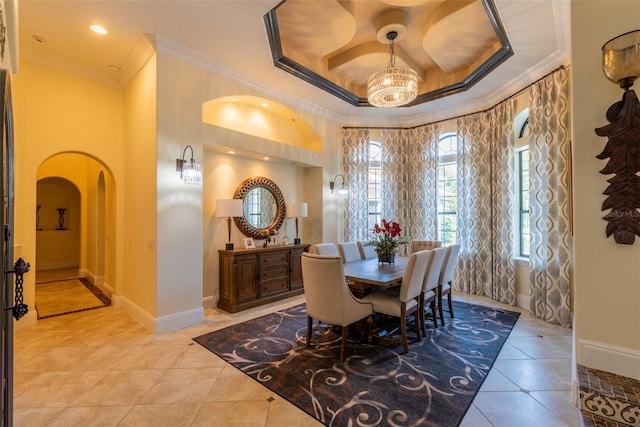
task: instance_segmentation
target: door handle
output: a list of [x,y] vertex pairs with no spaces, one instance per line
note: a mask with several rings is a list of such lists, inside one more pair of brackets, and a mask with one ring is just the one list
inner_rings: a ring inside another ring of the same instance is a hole
[[15,274],[15,303],[13,307],[6,307],[5,310],[13,310],[13,317],[18,320],[28,313],[28,305],[24,304],[23,287],[23,275],[28,272],[31,265],[20,258],[14,263],[14,269],[5,272],[5,274]]

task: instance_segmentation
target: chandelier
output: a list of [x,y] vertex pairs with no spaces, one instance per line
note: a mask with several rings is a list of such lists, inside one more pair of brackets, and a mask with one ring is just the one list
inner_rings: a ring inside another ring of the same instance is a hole
[[367,90],[368,94],[368,102],[372,105],[378,107],[394,107],[408,104],[416,98],[418,90],[418,79],[417,74],[411,67],[395,66],[394,41],[399,34],[395,31],[390,31],[385,35],[389,41],[390,51],[390,57],[388,67],[378,71],[371,75],[368,80]]

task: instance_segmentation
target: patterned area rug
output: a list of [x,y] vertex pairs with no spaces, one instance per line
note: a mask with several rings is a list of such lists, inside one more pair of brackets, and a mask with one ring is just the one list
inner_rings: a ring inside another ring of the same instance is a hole
[[371,344],[352,338],[345,351],[346,362],[340,363],[340,330],[315,323],[311,347],[305,347],[306,313],[304,304],[194,338],[200,344],[328,426],[456,426],[461,422],[518,318],[519,313],[454,301],[455,319],[447,320],[446,326],[434,329],[432,322],[425,338],[410,343],[409,353],[402,355],[402,345],[386,337],[382,345],[378,339]]

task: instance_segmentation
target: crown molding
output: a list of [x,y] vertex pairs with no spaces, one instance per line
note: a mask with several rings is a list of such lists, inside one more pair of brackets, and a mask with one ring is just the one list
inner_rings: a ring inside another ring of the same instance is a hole
[[338,115],[327,109],[297,97],[286,95],[281,92],[263,87],[256,84],[237,70],[186,47],[172,40],[159,35],[148,35],[156,50],[161,53],[166,54],[216,75],[243,85],[252,89],[266,97],[282,103],[289,106],[293,106],[335,122],[341,122],[341,116]]

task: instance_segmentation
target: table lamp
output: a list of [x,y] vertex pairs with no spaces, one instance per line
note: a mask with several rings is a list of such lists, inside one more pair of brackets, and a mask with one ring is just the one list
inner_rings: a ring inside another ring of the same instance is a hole
[[307,203],[292,203],[286,205],[286,216],[289,218],[295,218],[296,230],[296,236],[294,240],[294,245],[299,245],[301,242],[301,240],[298,233],[299,229],[298,224],[298,218],[304,218],[308,216],[308,208]]
[[234,245],[231,241],[231,221],[233,217],[239,217],[243,216],[243,199],[220,199],[216,201],[216,217],[227,218],[228,230],[228,241],[225,246],[225,250],[234,250]]

